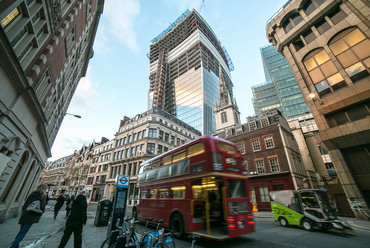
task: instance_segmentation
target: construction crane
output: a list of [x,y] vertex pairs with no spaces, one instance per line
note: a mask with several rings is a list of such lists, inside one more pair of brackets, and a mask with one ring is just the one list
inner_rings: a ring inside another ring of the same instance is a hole
[[202,0],[199,10],[199,13],[201,13],[202,9],[205,5],[205,0]]

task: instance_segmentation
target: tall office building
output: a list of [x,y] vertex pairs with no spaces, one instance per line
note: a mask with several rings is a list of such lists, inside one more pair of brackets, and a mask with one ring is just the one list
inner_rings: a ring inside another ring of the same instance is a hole
[[310,113],[310,110],[306,104],[300,91],[298,85],[286,60],[279,52],[277,52],[275,47],[271,45],[268,45],[260,48],[261,55],[264,69],[266,83],[252,87],[253,95],[253,102],[256,115],[261,116],[264,111],[275,108],[279,109],[285,118],[288,119],[303,115]]
[[86,75],[88,63],[93,54],[92,48],[100,16],[103,10],[104,0],[8,0],[0,2],[0,176],[0,223],[9,218],[17,216],[27,196],[35,188],[47,158],[52,156],[50,150],[80,78]]
[[267,22],[267,38],[287,60],[307,104],[311,109],[320,132],[315,135],[320,144],[328,150],[341,182],[350,206],[358,218],[368,219],[370,215],[370,162],[370,54],[370,23],[369,19],[370,5],[369,0],[348,0],[344,1],[332,0],[290,0]]
[[180,17],[158,36],[152,40],[150,47],[150,75],[149,104],[148,108],[158,107],[175,116],[205,134],[210,134],[215,133],[216,129],[214,112],[215,100],[218,104],[219,92],[219,68],[221,68],[225,83],[230,93],[231,97],[233,97],[232,89],[233,85],[231,79],[230,72],[233,68],[230,58],[211,28],[195,9],[191,11],[187,10]]

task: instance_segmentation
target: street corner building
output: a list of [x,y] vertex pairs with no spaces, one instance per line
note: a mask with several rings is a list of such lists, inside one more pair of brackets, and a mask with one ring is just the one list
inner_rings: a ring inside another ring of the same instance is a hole
[[369,179],[370,175],[370,68],[370,15],[370,1],[363,0],[290,0],[273,16],[267,21],[267,38],[286,59],[292,71],[304,98],[312,113],[319,130],[315,137],[321,146],[328,150],[346,195],[348,201],[357,218],[370,219],[370,183]]
[[51,156],[50,150],[75,90],[81,77],[85,76],[89,60],[93,54],[92,46],[94,41],[98,23],[103,10],[104,0],[5,0],[0,2],[0,90],[0,219],[0,223],[19,214],[24,201],[27,196],[35,187],[47,158]]

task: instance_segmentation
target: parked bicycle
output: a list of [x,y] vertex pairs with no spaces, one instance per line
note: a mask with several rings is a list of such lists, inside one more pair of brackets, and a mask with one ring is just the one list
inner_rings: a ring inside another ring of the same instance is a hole
[[101,248],[106,248],[121,247],[119,246],[125,247],[126,243],[128,243],[132,241],[136,241],[138,240],[136,236],[136,234],[134,230],[134,225],[139,221],[135,221],[133,218],[129,218],[128,216],[124,217],[123,225],[119,226],[120,219],[118,217],[116,226],[118,227],[117,230],[113,230],[111,233],[110,237],[109,237],[102,243]]
[[172,232],[167,233],[163,232],[166,230],[163,228],[159,229],[160,223],[161,225],[164,221],[162,220],[155,220],[156,223],[157,221],[157,226],[155,232],[151,231],[147,232],[145,232],[141,238],[140,245],[140,247],[145,248],[175,248],[175,243],[173,238],[172,237]]

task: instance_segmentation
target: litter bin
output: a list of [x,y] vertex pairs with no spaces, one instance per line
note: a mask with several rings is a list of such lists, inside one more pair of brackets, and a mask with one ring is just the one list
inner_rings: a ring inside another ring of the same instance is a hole
[[112,209],[112,201],[111,201],[107,199],[102,199],[104,200],[99,201],[94,221],[94,225],[97,226],[107,226],[109,221],[109,219]]

